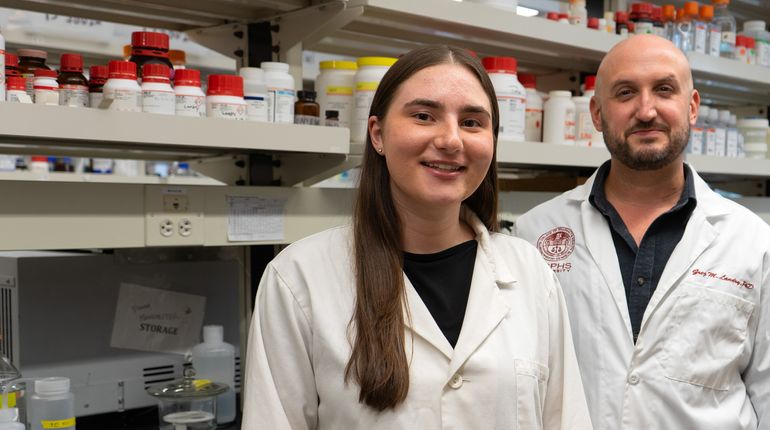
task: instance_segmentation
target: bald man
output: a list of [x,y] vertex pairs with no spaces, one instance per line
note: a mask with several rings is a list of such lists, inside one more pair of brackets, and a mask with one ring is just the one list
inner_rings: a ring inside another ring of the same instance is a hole
[[535,244],[561,282],[568,307],[576,350],[593,423],[600,430],[638,429],[695,430],[770,429],[770,314],[770,227],[752,212],[714,193],[682,157],[700,102],[686,57],[669,41],[653,35],[636,35],[616,45],[603,59],[598,71],[596,94],[591,101],[592,122],[602,132],[612,158],[601,166],[586,183],[526,213],[516,221],[516,234]]

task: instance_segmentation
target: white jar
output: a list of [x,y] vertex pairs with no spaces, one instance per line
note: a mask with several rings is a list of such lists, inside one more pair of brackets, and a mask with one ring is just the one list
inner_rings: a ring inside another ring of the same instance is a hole
[[265,73],[262,69],[254,67],[242,67],[239,72],[240,76],[244,79],[244,98],[247,104],[247,120],[251,121],[268,122],[269,115],[268,112],[268,88],[265,79]]
[[744,137],[744,144],[745,154],[747,158],[754,158],[759,159],[767,157],[768,147],[767,148],[768,128],[768,119],[764,118],[750,118],[737,120],[737,126],[741,135]]
[[18,102],[20,103],[26,101],[27,103],[31,103],[31,100],[26,92],[26,82],[24,78],[20,77],[7,77],[7,89],[5,101],[10,102]]
[[170,84],[169,76],[170,74],[170,68],[164,64],[150,63],[144,65],[142,69],[143,74],[143,78],[141,86],[142,92],[142,110],[143,112],[167,115],[175,115],[176,102],[175,93]]
[[543,107],[544,101],[536,89],[536,78],[533,74],[518,74],[518,78],[524,87],[526,92],[525,127],[525,140],[529,142],[542,142]]
[[208,86],[206,102],[207,117],[237,120],[246,120],[247,105],[243,97],[243,80],[240,76],[232,75],[209,75],[208,80]]
[[278,62],[262,62],[260,66],[265,73],[265,82],[267,86],[267,113],[269,122],[282,123],[294,123],[294,118],[295,88],[294,79],[289,73],[289,64]]
[[326,111],[335,110],[338,112],[339,126],[343,127],[350,128],[353,114],[354,100],[353,93],[357,68],[356,62],[350,61],[320,61],[320,72],[315,81],[315,90],[317,94],[317,101],[319,105],[321,117],[325,118]]
[[485,68],[495,89],[499,111],[499,123],[498,140],[521,142],[525,141],[525,125],[527,93],[517,78],[517,62],[515,58],[509,57],[487,57],[482,61]]
[[[42,430],[45,428],[55,428],[65,430],[69,429],[75,430],[75,422],[74,396],[70,391],[70,382],[69,378],[63,377],[51,377],[34,381],[34,394],[31,395],[28,401],[28,420],[31,430]],[[43,426],[43,422],[56,422],[56,427]]]
[[571,91],[550,91],[548,100],[544,105],[544,125],[543,141],[547,143],[558,144],[575,145],[575,105],[571,98],[572,96]]
[[384,57],[362,57],[357,60],[358,69],[355,76],[355,82],[356,84],[354,93],[355,103],[355,107],[350,133],[352,142],[365,142],[367,134],[369,113],[373,98],[380,81],[387,71],[397,60],[396,58]]
[[57,72],[53,70],[41,69],[37,69],[35,72],[35,76],[33,84],[34,96],[35,104],[52,105],[59,106],[59,85],[57,81]]
[[177,69],[174,74],[175,110],[176,116],[199,117],[206,117],[206,98],[201,88],[200,79],[200,71],[192,69]]
[[575,142],[577,146],[587,147],[591,146],[594,127],[589,106],[590,98],[583,96],[573,97],[572,100],[575,105]]
[[142,107],[141,94],[141,88],[136,79],[136,64],[129,61],[121,61],[113,60],[109,62],[109,70],[108,79],[103,88],[103,98],[111,101],[107,108],[109,110],[135,112],[141,112]]
[[744,22],[742,35],[750,37],[755,39],[756,63],[765,67],[770,67],[770,32],[766,31],[766,25],[765,21],[757,20],[753,20]]

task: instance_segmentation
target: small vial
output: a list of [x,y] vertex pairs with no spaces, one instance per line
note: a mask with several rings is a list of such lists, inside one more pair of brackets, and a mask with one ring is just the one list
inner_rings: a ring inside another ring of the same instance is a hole
[[339,127],[340,125],[339,115],[339,111],[335,110],[326,110],[325,113],[325,126],[334,127]]
[[98,108],[103,98],[103,88],[107,80],[109,71],[108,67],[104,65],[94,65],[89,68],[89,105],[93,108]]
[[154,63],[145,63],[142,69],[143,80],[141,85],[142,93],[142,110],[143,112],[167,115],[174,115],[176,103],[175,94],[170,84],[169,76],[170,70],[168,66],[164,64]]
[[316,91],[298,91],[297,94],[299,100],[295,103],[294,110],[294,124],[320,125],[320,109],[319,105],[316,101]]
[[33,87],[35,104],[50,105],[59,105],[59,85],[57,81],[57,71],[39,68],[39,69],[35,70],[35,77]]
[[141,112],[142,107],[141,94],[141,88],[136,79],[136,64],[129,61],[121,61],[113,60],[109,62],[109,77],[103,88],[104,98],[112,101],[105,109],[118,111]]
[[177,116],[202,117],[206,117],[206,108],[205,95],[201,89],[200,76],[200,71],[192,69],[179,69],[175,71],[174,85],[175,97],[175,112]]

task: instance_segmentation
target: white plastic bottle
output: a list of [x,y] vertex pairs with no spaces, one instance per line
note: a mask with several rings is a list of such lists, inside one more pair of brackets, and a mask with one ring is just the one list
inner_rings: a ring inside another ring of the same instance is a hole
[[294,79],[289,73],[289,64],[278,62],[262,62],[260,66],[265,73],[265,82],[267,86],[267,105],[268,121],[278,123],[294,123],[294,118],[295,88]]
[[19,409],[14,407],[10,408],[5,408],[0,409],[0,430],[25,430],[25,425],[19,422]]
[[701,21],[703,21],[707,26],[707,36],[706,51],[710,56],[720,57],[721,41],[721,29],[717,24],[713,22],[714,9],[712,5],[702,5],[699,10],[700,10]]
[[722,41],[720,49],[720,53],[721,57],[730,58],[734,57],[735,42],[737,27],[735,18],[730,13],[727,8],[731,0],[711,0],[711,2],[714,6],[714,16],[713,23],[719,27]]
[[706,123],[705,134],[704,154],[710,156],[716,155],[716,136],[717,134],[716,125],[718,121],[718,110],[715,108],[710,108],[708,113],[708,117],[705,119]]
[[543,141],[546,143],[556,144],[575,145],[575,105],[571,98],[572,96],[571,91],[560,91],[550,91],[548,100],[544,105],[544,124]]
[[28,423],[31,430],[42,430],[46,429],[75,430],[74,396],[70,391],[70,379],[65,377],[51,377],[34,381],[34,392],[28,400]]
[[153,63],[143,64],[142,71],[143,78],[141,86],[142,92],[142,110],[143,112],[167,115],[174,115],[176,107],[176,97],[169,81],[170,69],[166,64]]
[[739,135],[737,127],[737,116],[734,114],[730,114],[730,119],[728,124],[727,133],[726,156],[729,157],[735,158],[739,157]]
[[243,97],[243,80],[240,76],[232,75],[209,75],[206,103],[206,111],[208,117],[229,119],[236,120],[246,120],[247,105]]
[[707,127],[706,123],[709,116],[710,107],[704,105],[700,106],[696,123],[691,129],[690,136],[690,140],[688,146],[688,153],[701,155],[704,154],[705,135],[705,131]]
[[588,18],[587,13],[586,4],[586,0],[569,0],[569,22],[574,25],[586,27]]
[[33,87],[35,104],[50,105],[59,106],[59,85],[57,81],[57,72],[53,70],[41,69],[36,69]]
[[765,21],[757,20],[744,22],[742,35],[750,37],[755,40],[756,63],[765,67],[770,67],[770,32],[766,31],[766,25]]
[[20,103],[27,100],[27,103],[31,103],[32,101],[29,97],[26,91],[26,80],[22,77],[13,77],[7,77],[7,91],[5,101],[10,102],[16,102]]
[[572,100],[575,105],[575,143],[577,146],[590,147],[592,142],[591,140],[594,127],[592,120],[591,113],[589,108],[590,98],[583,96],[573,97]]
[[175,112],[176,116],[202,117],[206,117],[206,98],[201,88],[200,75],[200,71],[193,69],[176,69],[174,74]]
[[5,40],[1,32],[0,35],[0,101],[6,101],[6,93],[5,70]]
[[357,69],[357,63],[352,61],[320,61],[320,72],[315,81],[315,90],[317,94],[317,101],[319,105],[321,116],[324,117],[326,112],[335,110],[338,112],[339,126],[349,128],[353,117],[354,101],[353,93],[355,85],[355,77]]
[[727,133],[731,114],[729,110],[718,110],[718,116],[716,128],[716,141],[715,156],[724,157],[726,156],[727,139]]
[[[129,61],[125,61],[111,60],[108,66],[109,68],[108,79],[103,88],[103,98],[111,101],[107,108],[109,110],[135,112],[141,112],[142,106],[141,95],[142,91],[136,79],[136,64]],[[102,102],[100,106],[105,105]]]
[[235,347],[223,341],[223,327],[219,325],[208,325],[203,327],[203,342],[192,348],[192,364],[196,371],[196,378],[209,380],[229,385],[229,390],[217,397],[217,424],[231,423],[236,417],[236,396],[234,388],[235,380]]
[[703,54],[707,54],[707,46],[709,38],[709,24],[703,20],[703,8],[701,5],[698,15],[693,16],[694,33],[693,40],[694,42],[692,51]]
[[523,142],[525,138],[525,125],[527,92],[518,80],[517,75],[517,62],[515,58],[509,57],[488,57],[481,60],[495,89],[499,111],[499,139],[514,142]]
[[244,98],[247,105],[247,120],[251,121],[268,122],[268,88],[265,79],[265,73],[262,69],[254,67],[244,67],[240,69],[239,74],[244,80]]
[[525,88],[526,93],[525,130],[525,141],[532,142],[542,142],[543,110],[543,100],[536,90],[536,79],[535,75],[522,73],[518,75],[519,80]]
[[391,65],[395,63],[398,59],[386,57],[362,57],[357,59],[357,63],[358,69],[356,73],[355,80],[356,85],[354,93],[355,105],[350,133],[352,142],[365,142],[367,134],[369,113],[373,97],[380,81]]

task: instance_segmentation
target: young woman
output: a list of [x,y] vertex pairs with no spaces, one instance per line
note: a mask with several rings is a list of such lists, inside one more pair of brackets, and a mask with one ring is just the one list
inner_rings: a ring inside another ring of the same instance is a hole
[[494,89],[480,62],[463,50],[444,46],[431,46],[411,51],[393,65],[382,80],[373,100],[368,125],[369,130],[352,225],[328,230],[292,244],[269,264],[260,283],[248,342],[243,429],[551,429],[590,429],[590,425],[561,291],[554,276],[535,249],[524,241],[497,233],[497,185],[495,153],[498,125],[498,108]]

